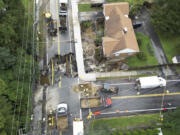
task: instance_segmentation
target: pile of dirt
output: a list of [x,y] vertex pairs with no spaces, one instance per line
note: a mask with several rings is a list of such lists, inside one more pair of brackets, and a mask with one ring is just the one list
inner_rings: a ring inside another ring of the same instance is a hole
[[101,99],[99,98],[88,98],[90,99],[86,98],[82,98],[84,99],[81,99],[81,108],[92,108],[97,107],[101,105]]

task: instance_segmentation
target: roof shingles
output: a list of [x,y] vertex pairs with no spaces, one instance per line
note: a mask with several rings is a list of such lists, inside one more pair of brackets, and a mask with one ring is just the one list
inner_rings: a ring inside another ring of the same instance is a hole
[[[105,32],[105,37],[103,37],[103,41],[104,53],[105,56],[109,56],[115,53],[116,52],[127,48],[130,49],[135,50],[133,51],[139,52],[139,48],[136,39],[135,34],[133,29],[131,20],[127,17],[124,15],[128,15],[129,11],[129,4],[126,2],[122,2],[118,3],[104,4],[104,11],[105,19],[108,15],[108,19],[105,20],[105,29],[104,34]],[[127,32],[125,34],[123,30],[125,27],[127,30]]]

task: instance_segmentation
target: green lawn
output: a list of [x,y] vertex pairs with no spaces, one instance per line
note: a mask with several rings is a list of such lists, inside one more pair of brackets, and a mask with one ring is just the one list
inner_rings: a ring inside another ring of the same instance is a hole
[[180,66],[176,66],[176,70],[180,75]]
[[107,0],[107,2],[130,2],[128,3],[132,5],[135,4],[141,4],[139,5],[143,4],[144,1],[147,1],[145,0]]
[[[136,33],[136,38],[137,38],[140,50],[141,53],[142,51],[145,56],[140,56],[140,58],[136,55],[137,56],[132,56],[127,58],[126,61],[129,67],[140,67],[152,65],[157,65],[158,63],[154,55],[154,53],[150,40],[148,36],[144,35],[141,33]],[[145,59],[142,58],[145,57]]]
[[[150,114],[146,115],[140,115],[125,117],[108,118],[93,120],[90,124],[90,126],[87,132],[94,135],[102,135],[102,134],[106,135],[106,134],[109,135],[110,132],[117,130],[125,132],[127,132],[127,127],[137,127],[144,126],[151,127],[153,122],[157,122],[159,118],[159,114]],[[104,132],[105,130],[105,133]]]
[[79,4],[78,7],[79,12],[84,12],[93,11],[102,10],[102,8],[97,7],[93,7],[92,9],[91,4]]
[[180,133],[175,131],[171,129],[162,129],[163,135],[180,135]]
[[172,63],[172,57],[176,55],[180,55],[180,35],[174,36],[165,36],[159,33],[159,36],[160,40],[165,52],[169,62]]

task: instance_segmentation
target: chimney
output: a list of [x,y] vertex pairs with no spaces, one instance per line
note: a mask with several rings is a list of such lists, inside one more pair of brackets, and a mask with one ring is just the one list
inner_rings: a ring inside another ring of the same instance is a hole
[[128,33],[127,32],[127,27],[124,27],[123,30],[124,34]]
[[105,19],[108,20],[109,20],[109,16],[106,16]]

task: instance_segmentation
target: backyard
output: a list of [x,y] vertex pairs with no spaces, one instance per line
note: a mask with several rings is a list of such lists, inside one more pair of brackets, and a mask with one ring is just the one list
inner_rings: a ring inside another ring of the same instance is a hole
[[102,7],[92,7],[91,4],[79,4],[78,7],[79,12],[84,12],[95,11],[102,10]]
[[180,42],[180,37],[179,35],[173,36],[168,36],[170,35],[166,36],[165,35],[158,33],[160,34],[158,34],[162,45],[168,59],[169,63],[172,63],[172,57],[177,56],[175,55],[180,55],[180,44],[179,40]]
[[[110,118],[106,118],[102,119],[94,120],[90,123],[90,129],[87,129],[90,131],[85,130],[91,134],[89,135],[111,135],[109,134],[116,135],[146,135],[146,133],[147,133],[151,135],[157,135],[157,131],[158,132],[155,128],[156,126],[156,122],[157,122],[159,118],[159,114],[151,114],[147,115],[141,115],[125,117]],[[153,134],[150,134],[151,132]]]
[[143,33],[138,32],[137,31],[136,36],[138,43],[140,51],[136,56],[132,56],[127,58],[126,61],[126,62],[130,68],[133,67],[140,67],[153,65],[157,65],[158,63],[154,55],[154,53],[149,37],[145,35],[143,35]]

